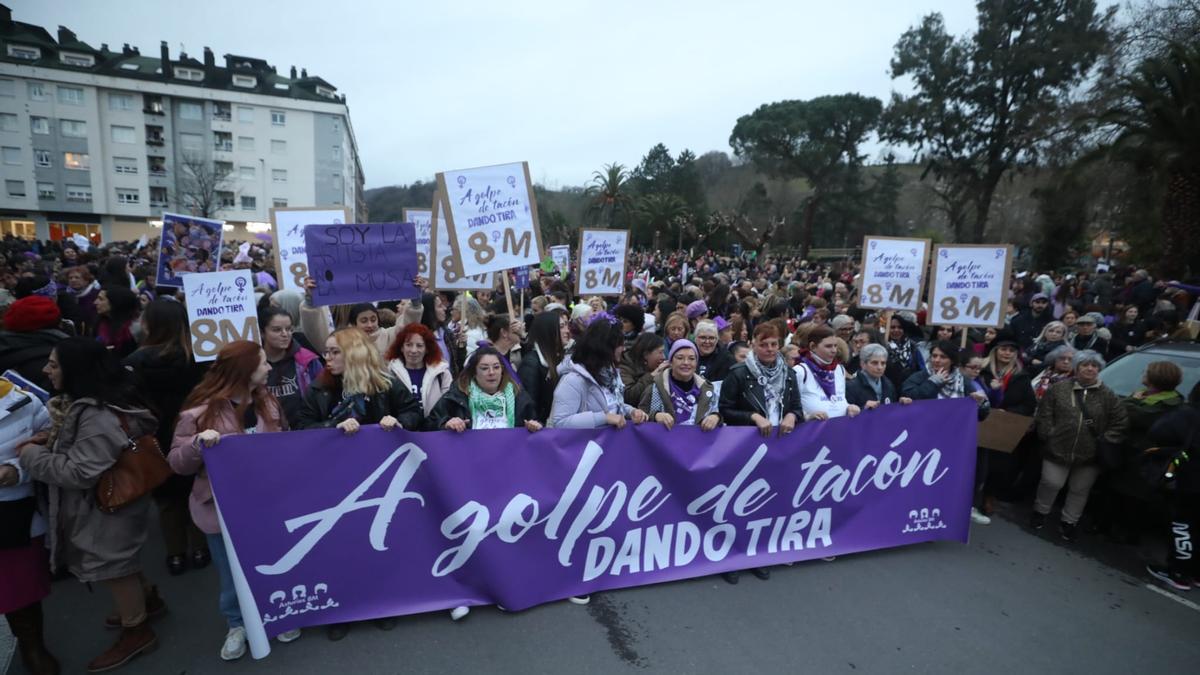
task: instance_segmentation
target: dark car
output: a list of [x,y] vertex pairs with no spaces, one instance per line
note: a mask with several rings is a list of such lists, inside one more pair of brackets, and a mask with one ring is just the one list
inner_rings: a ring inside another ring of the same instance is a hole
[[1163,341],[1149,344],[1115,358],[1100,372],[1100,379],[1121,397],[1126,397],[1143,387],[1142,378],[1148,364],[1157,361],[1171,361],[1180,367],[1183,372],[1183,380],[1177,390],[1186,396],[1200,379],[1200,343]]

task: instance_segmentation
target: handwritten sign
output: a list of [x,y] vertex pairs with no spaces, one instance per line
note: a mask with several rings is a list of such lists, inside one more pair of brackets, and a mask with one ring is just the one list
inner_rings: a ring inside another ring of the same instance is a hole
[[576,282],[576,292],[580,295],[618,295],[623,294],[629,237],[629,230],[606,230],[584,229],[580,231],[580,247],[578,256],[579,272]]
[[918,311],[923,295],[923,284],[931,242],[926,239],[910,239],[874,236],[866,236],[863,241],[861,293],[858,305],[864,308]]
[[186,296],[186,304],[194,358],[197,363],[215,360],[219,352],[225,345],[238,340],[260,342],[253,283],[249,269],[229,271],[192,274],[182,277],[182,283]]
[[272,208],[270,213],[275,242],[276,269],[278,273],[281,290],[296,290],[304,294],[304,278],[309,275],[304,235],[304,227],[312,224],[344,224],[350,221],[350,210],[344,207],[290,207],[286,208]]
[[564,277],[568,275],[570,270],[570,246],[563,244],[549,247],[550,256],[558,270],[560,275]]
[[432,210],[421,208],[403,208],[402,213],[403,221],[414,225],[416,236],[416,243],[418,266],[418,274],[426,279],[430,278],[429,263],[431,259],[431,244]]
[[959,245],[935,246],[930,285],[929,323],[936,325],[1000,328],[1004,326],[1006,297],[1011,270],[1013,253],[1011,245]]
[[310,276],[317,282],[312,302],[317,305],[345,304],[419,297],[421,292],[414,281],[417,274],[416,238],[413,225],[408,223],[384,223],[377,224],[309,225],[303,229]]
[[527,162],[517,163],[437,173],[438,190],[445,198],[446,210],[444,214],[452,246],[459,257],[463,272],[467,276],[538,264],[542,254],[536,202],[532,189]]
[[164,212],[156,279],[157,285],[178,288],[182,288],[182,278],[188,274],[213,272],[219,270],[224,221],[207,219]]
[[440,193],[435,193],[431,222],[431,260],[435,262],[431,268],[430,285],[435,290],[495,290],[497,281],[495,273],[486,273],[469,276],[464,276],[450,239],[450,234],[444,217],[445,205]]

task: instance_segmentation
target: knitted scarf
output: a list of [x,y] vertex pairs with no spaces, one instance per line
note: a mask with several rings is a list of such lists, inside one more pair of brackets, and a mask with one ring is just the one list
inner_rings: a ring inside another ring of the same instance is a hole
[[480,416],[495,419],[505,419],[507,428],[513,428],[515,424],[515,398],[514,387],[512,383],[507,383],[502,391],[490,395],[486,393],[472,380],[469,384],[469,410],[472,422]]
[[752,349],[744,362],[757,381],[764,389],[768,408],[765,412],[770,415],[772,407],[776,408],[781,414],[786,383],[785,379],[791,371],[784,365],[782,356],[777,357],[775,363],[769,366],[759,361]]
[[965,386],[964,379],[961,372],[956,369],[943,379],[935,375],[930,376],[939,386],[938,399],[944,399],[961,398],[965,396]]
[[810,351],[802,358],[802,362],[813,375],[827,398],[832,399],[836,392],[837,361],[824,362]]

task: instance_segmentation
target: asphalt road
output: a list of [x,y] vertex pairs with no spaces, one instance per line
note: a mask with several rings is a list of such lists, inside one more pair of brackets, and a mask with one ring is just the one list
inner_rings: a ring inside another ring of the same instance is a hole
[[[225,630],[216,609],[216,574],[211,568],[169,578],[157,563],[162,557],[153,544],[147,552],[150,575],[160,584],[171,611],[156,624],[161,646],[118,672],[132,674],[281,673],[898,673],[1165,673],[1198,672],[1200,650],[1200,591],[1179,595],[1151,588],[1147,576],[1105,565],[1080,549],[1053,541],[1053,525],[1040,537],[998,517],[990,527],[973,526],[971,544],[935,543],[775,568],[771,581],[761,581],[747,574],[736,587],[712,577],[606,593],[584,607],[559,602],[509,616],[493,608],[476,608],[466,620],[454,624],[445,611],[403,618],[390,633],[361,623],[340,643],[329,643],[322,629],[309,629],[297,643],[275,644],[268,659],[224,663],[217,657]],[[78,672],[115,637],[99,625],[110,603],[107,592],[64,580],[56,584],[47,604],[48,637],[66,672]]]

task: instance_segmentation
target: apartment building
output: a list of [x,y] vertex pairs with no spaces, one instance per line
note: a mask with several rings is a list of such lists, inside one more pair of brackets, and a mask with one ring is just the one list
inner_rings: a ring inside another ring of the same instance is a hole
[[142,56],[138,47],[125,44],[118,52],[104,43],[97,50],[60,25],[56,38],[41,27],[13,20],[10,8],[0,4],[0,212],[0,234],[54,240],[80,233],[97,242],[131,240],[157,231],[163,211],[189,213],[225,220],[233,238],[243,239],[265,229],[271,207],[348,205],[360,223],[366,220],[362,171],[346,99],[332,84],[293,66],[285,75],[262,59],[226,54],[220,64],[207,46],[200,60],[181,52],[173,59],[164,41],[157,56]]

